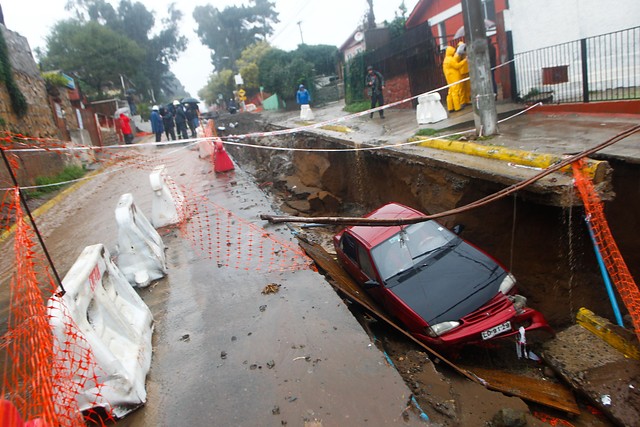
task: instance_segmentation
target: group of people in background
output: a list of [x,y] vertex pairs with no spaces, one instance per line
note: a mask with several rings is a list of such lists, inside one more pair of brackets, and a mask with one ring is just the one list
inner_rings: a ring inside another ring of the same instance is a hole
[[176,140],[176,136],[181,139],[186,139],[189,137],[188,132],[190,129],[192,138],[197,137],[196,130],[199,125],[199,108],[197,104],[193,103],[188,103],[184,105],[179,100],[174,100],[172,104],[165,106],[153,105],[150,120],[151,121],[152,131],[155,135],[155,141],[160,143],[163,131],[167,140]]

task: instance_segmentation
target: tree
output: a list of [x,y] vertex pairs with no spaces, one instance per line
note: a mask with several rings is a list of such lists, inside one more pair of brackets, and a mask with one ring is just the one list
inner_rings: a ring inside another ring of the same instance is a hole
[[243,50],[239,58],[236,62],[236,68],[241,69],[251,64],[258,64],[262,58],[271,48],[268,42],[264,41],[259,41],[250,45]]
[[365,64],[365,56],[364,52],[360,52],[350,59],[346,65],[344,73],[345,87],[345,100],[346,104],[351,104],[356,102],[365,101],[364,92],[365,86],[364,84],[366,75]]
[[117,10],[104,0],[68,0],[66,8],[75,12],[76,20],[80,22],[95,22],[105,26],[116,32],[123,34],[138,45],[143,50],[139,68],[127,75],[136,85],[139,91],[147,92],[167,98],[172,95],[175,84],[169,69],[170,64],[176,61],[180,53],[185,49],[187,41],[185,37],[181,35],[178,27],[182,17],[182,12],[176,9],[174,3],[167,8],[167,16],[161,20],[162,26],[158,26],[152,12],[148,11],[142,3],[129,0],[120,0]]
[[253,14],[251,19],[254,23],[254,35],[262,37],[262,41],[266,41],[267,36],[273,34],[274,30],[273,25],[279,23],[278,14],[275,10],[275,3],[268,0],[251,0],[252,6],[251,10]]
[[47,40],[47,52],[42,61],[43,69],[62,69],[72,73],[91,88],[100,96],[103,92],[104,87],[110,84],[119,84],[121,74],[135,74],[139,66],[144,53],[135,42],[96,22],[83,23],[73,20],[57,22]]
[[295,52],[295,55],[300,57],[306,61],[312,63],[316,75],[332,75],[336,73],[337,60],[338,56],[338,51],[337,47],[329,45],[308,45],[299,45]]
[[367,0],[368,6],[368,10],[366,16],[366,29],[372,29],[376,28],[375,15],[374,16],[373,4],[373,0]]
[[240,57],[236,62],[236,66],[244,80],[244,85],[249,94],[256,93],[260,86],[259,73],[259,69],[258,65],[260,61],[269,51],[271,47],[266,41],[259,41],[247,47],[242,53]]
[[211,59],[212,64],[216,70],[234,67],[243,50],[258,40],[264,39],[273,32],[272,23],[278,22],[273,2],[266,0],[252,0],[252,6],[227,6],[222,11],[210,5],[198,6],[194,9],[193,16],[198,26],[196,31],[201,42],[212,50]]
[[235,89],[233,70],[225,69],[210,75],[207,85],[202,89],[198,93],[199,98],[210,104],[214,104],[221,94],[227,101],[232,95],[232,93]]
[[394,12],[395,18],[390,22],[385,21],[385,26],[389,27],[390,35],[392,39],[397,37],[401,35],[405,32],[406,16],[407,9],[405,4],[403,0],[399,6],[397,11]]
[[314,75],[312,63],[305,60],[295,52],[287,52],[274,48],[269,51],[261,60],[259,64],[259,78],[267,90],[271,92],[278,93],[283,99],[294,99],[296,90],[299,84],[304,84],[311,91],[313,97],[313,79]]

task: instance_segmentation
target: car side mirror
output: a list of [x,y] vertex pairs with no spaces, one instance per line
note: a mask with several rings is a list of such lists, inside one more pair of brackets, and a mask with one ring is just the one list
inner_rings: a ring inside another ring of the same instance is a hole
[[364,284],[365,289],[371,289],[376,287],[380,285],[379,284],[376,280],[370,279],[371,280],[367,280]]
[[459,235],[464,229],[465,228],[464,225],[460,224],[457,224],[452,227],[452,231],[457,235]]

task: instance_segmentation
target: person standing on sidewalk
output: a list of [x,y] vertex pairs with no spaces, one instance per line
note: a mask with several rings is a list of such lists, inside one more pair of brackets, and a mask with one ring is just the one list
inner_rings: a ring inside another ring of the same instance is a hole
[[130,145],[128,144],[132,144],[133,139],[134,139],[131,128],[130,124],[130,120],[128,116],[121,112],[120,117],[121,129],[124,139],[125,144]]
[[167,140],[176,141],[175,126],[173,115],[170,109],[163,107],[160,111]]
[[187,127],[187,120],[186,113],[183,106],[178,100],[174,100],[173,104],[174,108],[174,114],[177,134],[179,138],[186,139],[188,138]]
[[454,56],[454,60],[463,65],[459,69],[461,76],[461,80],[468,79],[460,83],[460,103],[461,107],[463,107],[470,104],[471,96],[471,84],[469,79],[469,68],[467,58],[466,48],[466,44],[462,42],[459,42],[456,52]]
[[301,83],[297,92],[296,93],[296,100],[300,107],[300,120],[313,120],[314,116],[309,104],[310,104],[311,99],[309,91],[304,87]]
[[296,96],[297,104],[302,105],[309,105],[311,100],[310,95],[308,91],[304,86],[305,85],[301,84],[299,86],[299,90],[297,91]]
[[467,60],[457,61],[454,57],[456,50],[453,46],[447,46],[445,54],[445,58],[442,65],[443,71],[447,84],[452,86],[448,87],[447,100],[447,107],[449,112],[459,111],[461,108],[461,87],[460,83],[456,83],[461,79],[461,68],[465,65]]
[[[375,108],[376,104],[383,107],[384,103],[383,90],[385,86],[384,78],[380,72],[374,70],[372,66],[367,66],[367,75],[365,79],[365,85],[368,89],[368,92],[371,99],[371,109]],[[384,118],[384,110],[380,109],[379,112],[381,118]],[[369,118],[373,118],[373,113],[372,111]]]
[[160,142],[163,131],[164,131],[163,122],[159,112],[159,108],[157,105],[153,105],[150,117],[152,131],[155,135],[155,142]]

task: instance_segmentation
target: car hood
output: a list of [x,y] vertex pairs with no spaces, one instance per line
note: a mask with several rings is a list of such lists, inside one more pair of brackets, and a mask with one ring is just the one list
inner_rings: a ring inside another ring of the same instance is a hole
[[490,257],[460,239],[457,245],[444,249],[418,264],[415,268],[390,279],[386,284],[390,291],[394,294],[428,323],[432,325],[446,321],[456,321],[478,309],[494,297],[499,290],[500,285],[507,272]]

